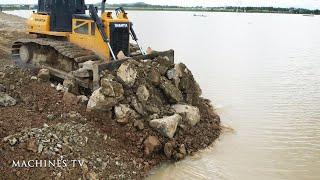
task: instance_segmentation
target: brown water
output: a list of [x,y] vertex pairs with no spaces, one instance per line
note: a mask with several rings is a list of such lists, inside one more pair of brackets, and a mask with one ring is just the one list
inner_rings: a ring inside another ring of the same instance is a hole
[[[163,166],[153,171],[150,179],[268,179],[320,179],[320,32],[320,16],[308,17],[300,15],[266,14],[212,13],[202,13],[208,17],[196,17],[190,12],[129,12],[135,28],[143,46],[151,45],[155,49],[175,48],[177,61],[184,62],[192,71],[201,85],[205,97],[211,99],[221,117],[223,123],[229,125],[235,129],[235,133],[226,133],[211,147],[200,153],[181,162]],[[26,13],[19,11],[19,15]]]

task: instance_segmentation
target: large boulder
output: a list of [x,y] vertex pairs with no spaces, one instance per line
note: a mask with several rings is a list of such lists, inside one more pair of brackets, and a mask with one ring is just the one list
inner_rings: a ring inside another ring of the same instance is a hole
[[165,95],[169,97],[171,101],[175,103],[180,102],[184,99],[183,98],[181,91],[166,78],[165,77],[161,77],[160,86],[161,90],[162,89],[165,94]]
[[3,93],[0,92],[0,106],[6,107],[8,106],[12,106],[16,105],[16,100],[7,94]]
[[186,122],[192,126],[196,125],[200,120],[200,113],[199,108],[198,108],[194,106],[179,104],[175,104],[177,105],[173,105],[172,107],[176,113],[177,113],[183,117],[183,120],[188,121]]
[[109,110],[114,106],[123,98],[123,94],[119,96],[115,97],[110,97],[106,96],[101,92],[101,88],[95,90],[92,94],[89,100],[87,105],[87,109],[90,111],[91,110],[96,110],[107,111]]
[[149,122],[149,125],[153,128],[157,130],[159,132],[164,136],[168,137],[169,138],[173,138],[174,135],[176,131],[177,127],[179,123],[182,119],[182,118],[179,114],[175,114],[171,116],[167,116],[160,119],[154,119]]
[[154,152],[160,149],[161,148],[161,144],[157,137],[155,136],[149,136],[144,142],[144,151],[147,156],[151,155]]
[[135,65],[132,61],[134,60],[129,60],[121,64],[121,65],[117,71],[117,75],[124,83],[126,85],[130,87],[132,87],[134,84],[137,77],[137,71],[135,67]]

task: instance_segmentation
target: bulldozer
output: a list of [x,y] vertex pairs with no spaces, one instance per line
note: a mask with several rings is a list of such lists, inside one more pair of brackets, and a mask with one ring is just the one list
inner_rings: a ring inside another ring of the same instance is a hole
[[[32,35],[32,37],[18,40],[13,43],[12,48],[12,58],[18,66],[28,68],[44,68],[49,70],[51,76],[63,80],[72,80],[82,89],[93,91],[100,87],[100,81],[101,73],[106,70],[113,70],[129,59],[141,60],[146,59],[153,59],[159,56],[166,57],[173,62],[174,56],[174,50],[162,51],[152,51],[146,54],[139,44],[137,36],[133,28],[133,23],[129,20],[127,12],[121,7],[115,9],[115,13],[105,11],[106,0],[101,1],[101,16],[98,15],[98,8],[91,4],[88,8],[84,0],[38,0],[38,5],[37,12],[34,11],[31,16],[27,21],[27,33]],[[135,40],[135,44],[130,42]],[[121,54],[121,59],[117,58]]]

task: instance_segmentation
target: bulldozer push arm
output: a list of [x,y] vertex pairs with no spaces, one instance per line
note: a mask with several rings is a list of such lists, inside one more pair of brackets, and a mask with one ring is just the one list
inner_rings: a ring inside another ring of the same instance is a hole
[[99,16],[98,15],[97,9],[92,5],[90,5],[89,8],[89,13],[92,18],[97,26],[100,33],[104,42],[106,43],[111,53],[114,60],[116,60],[116,57],[113,51],[106,33],[105,32],[104,24],[102,22]]

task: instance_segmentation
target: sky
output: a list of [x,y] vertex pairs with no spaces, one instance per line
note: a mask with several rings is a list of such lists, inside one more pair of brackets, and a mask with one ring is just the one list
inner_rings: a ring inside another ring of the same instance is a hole
[[[125,3],[144,2],[149,4],[160,5],[168,5],[189,6],[187,7],[194,6],[213,7],[222,6],[256,6],[258,7],[263,6],[286,7],[306,8],[311,9],[320,9],[320,0],[107,0],[107,3]],[[28,4],[36,4],[38,0],[0,0],[0,4],[21,4],[19,3]],[[99,0],[86,0],[87,4],[91,3],[95,3],[102,2]]]

